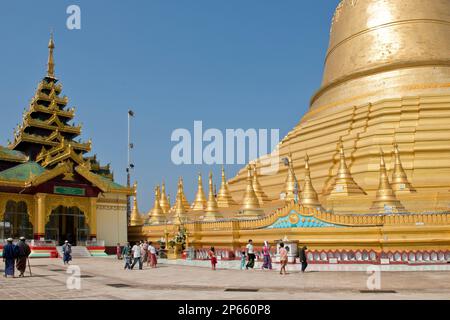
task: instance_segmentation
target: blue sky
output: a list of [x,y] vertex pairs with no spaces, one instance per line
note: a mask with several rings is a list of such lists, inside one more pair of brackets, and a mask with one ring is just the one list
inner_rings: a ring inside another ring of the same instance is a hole
[[[331,19],[338,0],[305,1],[299,0],[204,0],[66,1],[58,0],[32,1],[16,0],[1,3],[0,35],[2,50],[0,54],[0,92],[1,96],[0,145],[6,145],[30,100],[38,83],[45,73],[49,32],[53,28],[55,35],[56,75],[64,86],[63,93],[71,99],[69,105],[77,108],[75,123],[83,123],[83,139],[93,138],[93,151],[103,163],[111,163],[117,182],[126,184],[127,110],[131,107],[136,113],[132,132],[135,149],[133,153],[134,171],[133,178],[138,180],[140,209],[146,212],[152,205],[153,187],[164,179],[173,200],[178,176],[184,176],[187,197],[192,200],[196,190],[196,175],[200,170],[206,178],[209,169],[213,170],[218,186],[220,166],[192,165],[175,166],[171,161],[171,150],[175,144],[170,140],[172,131],[180,127],[192,130],[195,120],[202,120],[204,128],[232,129],[243,128],[280,129],[281,138],[297,124],[309,106],[309,99],[320,86],[324,59],[327,47]],[[66,8],[73,3],[81,7],[81,30],[67,30],[66,25]],[[232,177],[242,166],[226,166],[228,177]]]

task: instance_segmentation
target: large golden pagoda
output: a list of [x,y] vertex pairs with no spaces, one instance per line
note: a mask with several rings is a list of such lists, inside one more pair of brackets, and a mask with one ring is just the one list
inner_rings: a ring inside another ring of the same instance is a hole
[[[340,3],[333,17],[328,51],[326,55],[322,86],[312,97],[309,111],[279,145],[280,157],[287,157],[291,152],[295,172],[300,176],[304,169],[300,167],[301,159],[306,152],[314,159],[309,166],[315,177],[314,182],[322,202],[326,207],[346,211],[351,210],[351,205],[344,199],[329,199],[327,194],[341,165],[338,146],[341,140],[351,161],[346,163],[356,184],[368,195],[360,194],[357,212],[368,212],[378,188],[378,167],[380,156],[380,148],[391,149],[394,142],[398,145],[405,175],[409,177],[409,182],[417,192],[398,195],[407,209],[418,211],[430,209],[428,199],[433,199],[433,206],[448,206],[450,181],[450,48],[450,0],[363,0],[353,1],[345,0]],[[278,199],[287,175],[287,167],[281,166],[278,174],[259,177],[261,186],[272,200]],[[243,169],[237,176],[229,181],[229,189],[235,199],[246,189],[246,173]],[[389,168],[394,168],[395,158],[392,164],[388,162]],[[403,187],[404,183],[394,185]]]

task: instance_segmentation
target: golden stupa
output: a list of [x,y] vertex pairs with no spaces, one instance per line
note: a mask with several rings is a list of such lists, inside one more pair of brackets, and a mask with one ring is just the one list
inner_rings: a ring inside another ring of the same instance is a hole
[[166,195],[166,191],[165,184],[163,181],[161,189],[160,205],[162,209],[164,214],[165,214],[169,213],[170,209],[170,202],[168,196]]
[[207,200],[203,189],[202,178],[201,174],[199,172],[198,177],[198,190],[194,201],[191,207],[193,211],[203,211],[206,209],[207,205]]
[[[400,178],[409,177],[405,189],[414,188],[416,192],[399,192],[398,196],[406,208],[418,212],[429,209],[429,199],[433,199],[433,207],[446,207],[449,200],[450,168],[450,0],[344,0],[338,5],[332,21],[329,48],[326,54],[322,85],[312,97],[309,110],[294,129],[284,138],[278,147],[281,158],[291,155],[296,175],[303,175],[304,168],[300,167],[301,160],[306,151],[314,160],[310,164],[320,201],[325,208],[347,212],[355,209],[360,213],[368,213],[378,188],[380,148],[391,150],[394,143],[398,145],[403,167]],[[350,200],[346,197],[332,200],[327,192],[332,186],[341,163],[338,146],[341,140],[345,147],[348,169],[355,182],[364,192]],[[258,177],[260,184],[271,200],[277,200],[285,182],[288,168],[280,163],[278,174]],[[233,198],[240,198],[247,188],[245,169],[229,182],[229,188]],[[393,188],[404,187],[405,183],[397,183],[395,179]],[[394,159],[388,166],[395,168]]]

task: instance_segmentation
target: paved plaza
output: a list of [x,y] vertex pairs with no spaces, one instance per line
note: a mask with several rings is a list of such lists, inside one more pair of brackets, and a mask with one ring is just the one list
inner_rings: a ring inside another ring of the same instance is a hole
[[404,272],[381,272],[381,292],[366,292],[368,275],[364,272],[329,272],[313,271],[303,274],[294,271],[285,276],[279,275],[277,271],[261,271],[219,270],[215,271],[202,267],[162,264],[156,269],[146,267],[142,270],[123,271],[123,262],[109,258],[93,258],[75,259],[72,264],[78,266],[81,271],[81,289],[68,289],[67,281],[71,275],[67,273],[67,269],[59,259],[31,259],[33,277],[6,279],[2,277],[0,283],[0,299],[31,299],[35,300],[46,299],[121,299],[130,300],[153,299],[207,299],[225,300],[232,299],[253,300],[304,299],[450,299],[450,271]]

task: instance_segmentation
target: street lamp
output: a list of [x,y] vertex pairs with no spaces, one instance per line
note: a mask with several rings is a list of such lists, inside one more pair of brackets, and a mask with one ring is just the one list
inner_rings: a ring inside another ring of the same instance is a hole
[[298,198],[299,188],[299,184],[294,171],[291,165],[290,160],[289,158],[285,157],[286,158],[282,158],[282,160],[285,166],[287,166],[291,172],[292,176],[293,175],[295,182],[294,187],[295,203],[298,204]]
[[[133,111],[129,110],[127,114],[128,122],[128,135],[127,156],[127,166],[126,170],[127,174],[127,187],[130,188],[131,186],[131,170],[134,169],[134,164],[131,163],[131,151],[134,147],[134,145],[131,141],[131,120],[135,115]],[[127,199],[127,225],[131,224],[130,223],[131,213],[131,198],[128,194]]]

